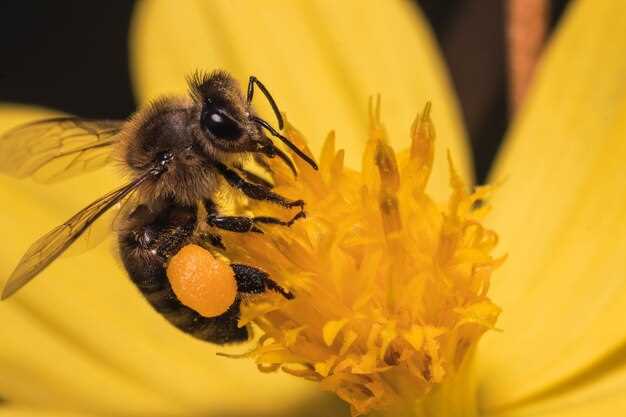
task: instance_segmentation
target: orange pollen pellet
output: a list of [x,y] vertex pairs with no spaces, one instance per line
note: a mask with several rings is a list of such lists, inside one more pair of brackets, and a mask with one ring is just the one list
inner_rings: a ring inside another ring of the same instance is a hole
[[233,272],[229,265],[215,258],[209,251],[195,244],[189,244],[180,249],[178,253],[171,258],[167,267],[167,275],[174,293],[181,303],[206,317],[213,317],[221,315],[234,303],[237,292],[237,286]]

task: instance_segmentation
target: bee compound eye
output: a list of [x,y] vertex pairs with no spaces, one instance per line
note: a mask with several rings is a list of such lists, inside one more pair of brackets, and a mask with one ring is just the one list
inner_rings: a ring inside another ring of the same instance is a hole
[[212,135],[217,138],[227,140],[237,140],[242,136],[243,132],[241,128],[233,118],[213,104],[207,102],[204,107],[202,114],[201,121],[202,127]]

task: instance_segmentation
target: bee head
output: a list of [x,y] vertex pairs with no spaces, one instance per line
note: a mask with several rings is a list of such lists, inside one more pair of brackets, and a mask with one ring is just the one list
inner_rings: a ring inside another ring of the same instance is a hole
[[199,110],[199,119],[200,135],[206,142],[199,144],[207,149],[208,153],[212,153],[209,148],[213,147],[225,152],[236,152],[257,151],[261,143],[265,141],[260,129],[250,119],[251,109],[247,104],[237,83],[230,75],[222,71],[216,71],[209,74],[197,72],[188,79],[191,96]]

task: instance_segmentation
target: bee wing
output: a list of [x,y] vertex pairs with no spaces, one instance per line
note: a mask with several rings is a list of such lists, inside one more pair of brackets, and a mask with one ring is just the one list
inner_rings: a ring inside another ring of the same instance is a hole
[[64,252],[59,256],[66,257],[70,257],[82,254],[95,248],[107,240],[117,232],[125,231],[124,227],[129,214],[135,209],[138,204],[134,194],[128,196],[115,204],[90,225],[80,237]]
[[120,140],[118,135],[125,121],[113,120],[92,120],[69,116],[47,119],[21,125],[0,136],[0,172],[18,177],[32,176],[36,181],[44,183],[54,182],[67,177],[99,168],[112,161],[112,146]]
[[87,206],[61,225],[39,239],[26,252],[5,284],[0,300],[10,296],[26,284],[69,248],[94,222],[112,207],[123,200],[139,186],[150,174],[146,174],[111,192]]

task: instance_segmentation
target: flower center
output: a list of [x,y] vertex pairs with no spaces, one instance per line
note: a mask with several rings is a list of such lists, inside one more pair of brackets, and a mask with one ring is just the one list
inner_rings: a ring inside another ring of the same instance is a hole
[[[295,299],[290,301],[271,293],[260,296],[243,306],[241,324],[252,322],[264,332],[251,353],[262,371],[278,370],[319,382],[322,388],[334,392],[349,404],[355,416],[373,411],[413,407],[425,410],[439,407],[437,401],[449,402],[457,387],[467,385],[465,371],[470,365],[471,352],[483,333],[494,326],[500,311],[487,296],[491,272],[504,260],[494,258],[491,253],[497,242],[497,235],[479,224],[489,207],[483,202],[491,189],[478,186],[473,193],[468,193],[450,158],[451,195],[446,205],[438,205],[425,192],[434,157],[434,129],[429,116],[429,104],[411,126],[411,149],[397,155],[388,144],[377,104],[370,114],[371,127],[360,173],[343,166],[344,152],[335,150],[333,133],[329,136],[322,150],[319,173],[300,167],[300,177],[295,181],[276,165],[277,192],[306,200],[307,219],[287,228],[274,228],[261,235],[228,236],[242,252],[237,255],[268,272],[281,285],[293,291]],[[298,146],[305,146],[302,136],[289,126],[288,135]],[[271,215],[284,216],[282,209],[263,206],[262,211],[275,210]]]

